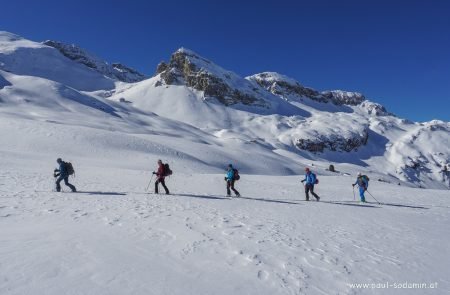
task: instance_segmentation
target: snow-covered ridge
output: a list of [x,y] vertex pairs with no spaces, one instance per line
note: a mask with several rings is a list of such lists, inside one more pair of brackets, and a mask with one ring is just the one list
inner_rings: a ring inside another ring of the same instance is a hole
[[53,47],[57,49],[65,56],[75,61],[95,70],[104,75],[111,78],[124,82],[132,83],[141,81],[147,79],[148,77],[131,68],[120,63],[115,63],[109,64],[101,59],[81,48],[75,45],[70,45],[62,43],[57,41],[48,40],[43,42],[43,44]]
[[[303,166],[313,163],[326,167],[332,162],[338,167],[345,165],[379,174],[384,179],[429,188],[446,188],[440,171],[450,160],[450,128],[448,122],[437,121],[418,123],[396,117],[379,104],[369,101],[361,93],[341,91],[320,92],[304,86],[296,80],[277,73],[269,72],[243,78],[188,49],[182,48],[175,52],[168,63],[159,63],[155,77],[135,83],[119,83],[117,78],[110,78],[93,66],[104,70],[101,58],[86,55],[71,47],[81,59],[69,58],[56,48],[28,40],[10,33],[0,32],[0,111],[2,116],[8,116],[12,122],[26,119],[30,122],[49,122],[63,129],[72,128],[72,132],[79,134],[71,140],[75,148],[81,140],[97,152],[106,153],[117,148],[125,154],[133,150],[160,157],[167,156],[175,162],[181,161],[185,167],[201,167],[202,171],[214,173],[222,169],[223,162],[238,162],[244,173],[280,175],[299,173]],[[28,144],[38,148],[28,135],[21,136],[21,141],[7,140],[11,128],[5,128],[1,137],[13,146],[3,145],[2,149],[20,151]],[[73,155],[79,151],[49,136],[38,152],[46,153],[50,145],[57,150],[70,148]],[[83,128],[93,128],[97,135],[87,138]],[[137,134],[141,136],[151,135],[148,141],[132,138]],[[105,136],[106,131],[118,132],[113,137]],[[126,67],[115,65],[116,69],[129,72]],[[127,143],[117,142],[121,138],[127,138]]]
[[311,88],[303,86],[296,80],[281,74],[274,72],[264,72],[247,77],[248,80],[254,81],[269,91],[276,95],[283,97],[290,95],[296,95],[300,97],[306,97],[319,102],[326,103],[330,102],[336,105],[350,105],[355,106],[360,104],[367,99],[361,93],[338,90],[324,91],[320,92]]

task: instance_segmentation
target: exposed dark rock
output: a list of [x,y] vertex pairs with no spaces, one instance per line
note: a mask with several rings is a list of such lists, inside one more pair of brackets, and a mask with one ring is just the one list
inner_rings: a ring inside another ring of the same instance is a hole
[[363,94],[355,92],[351,92],[338,90],[335,90],[331,91],[325,91],[320,93],[323,97],[337,105],[353,105],[355,106],[360,104],[367,99],[365,97]]
[[361,134],[355,134],[349,138],[342,136],[338,135],[334,135],[330,137],[324,135],[320,135],[314,139],[297,139],[295,144],[299,149],[306,150],[312,152],[323,152],[325,149],[333,151],[344,151],[349,152],[358,148],[363,145],[367,144],[368,138],[368,126]]
[[[223,104],[228,106],[240,103],[247,105],[252,105],[264,107],[268,107],[268,105],[263,99],[259,98],[254,87],[246,92],[231,86],[229,80],[233,79],[229,73],[221,74],[222,69],[217,69],[218,73],[213,73],[207,69],[203,65],[214,67],[214,65],[209,61],[188,50],[181,49],[173,54],[168,65],[163,62],[159,64],[156,71],[160,76],[166,85],[185,85],[199,91],[203,91],[205,99],[214,98]],[[254,94],[249,92],[255,92]]]
[[157,65],[156,74],[159,74],[165,71],[166,69],[167,71],[168,65],[163,61],[161,62]]
[[369,101],[365,101],[361,103],[361,108],[362,108],[370,115],[381,116],[394,115],[387,111],[385,107],[380,104],[371,102]]
[[76,62],[84,65],[110,78],[124,82],[132,83],[141,81],[147,79],[148,77],[129,67],[119,63],[115,63],[111,64],[111,65],[95,56],[80,48],[74,45],[70,45],[55,41],[48,40],[42,43],[44,44],[53,47],[60,51],[63,55],[72,60]]
[[338,90],[319,92],[311,88],[305,87],[295,80],[280,74],[271,72],[265,72],[248,77],[247,79],[254,81],[267,90],[274,94],[285,98],[290,95],[295,95],[299,97],[306,97],[318,102],[325,103],[331,102],[336,105],[358,105],[364,101],[365,99],[364,95],[354,92],[350,92]]

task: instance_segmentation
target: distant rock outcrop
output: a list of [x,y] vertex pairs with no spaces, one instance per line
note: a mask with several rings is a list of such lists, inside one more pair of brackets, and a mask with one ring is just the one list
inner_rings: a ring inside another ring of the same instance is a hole
[[70,45],[55,41],[49,40],[42,43],[57,49],[65,56],[70,59],[74,61],[82,64],[110,78],[124,82],[132,83],[141,81],[147,79],[148,77],[131,68],[120,63],[109,64],[97,57],[74,45]]
[[320,134],[316,137],[312,139],[304,139],[300,138],[296,140],[295,144],[299,149],[306,150],[312,152],[322,152],[326,149],[332,151],[342,151],[349,152],[357,149],[367,143],[369,136],[368,137],[369,128],[367,127],[360,133],[353,133],[349,136],[346,136],[338,134],[334,134],[330,136]]
[[360,104],[367,99],[360,93],[337,90],[320,92],[302,85],[298,81],[283,75],[273,72],[264,72],[246,78],[253,81],[254,81],[266,89],[274,94],[282,97],[286,97],[290,95],[296,95],[299,97],[306,97],[318,102],[325,103],[331,102],[336,105],[350,105],[355,106]]
[[205,99],[214,98],[224,105],[228,106],[240,103],[246,105],[250,105],[264,107],[270,106],[263,98],[259,97],[258,88],[242,78],[231,72],[225,70],[187,49],[179,49],[172,55],[169,64],[162,62],[157,66],[156,74],[159,74],[164,83],[168,85],[179,85],[183,84],[196,90],[203,91]]
[[365,101],[361,103],[361,108],[365,110],[369,115],[380,116],[394,116],[393,114],[387,111],[385,107],[380,104],[368,101]]

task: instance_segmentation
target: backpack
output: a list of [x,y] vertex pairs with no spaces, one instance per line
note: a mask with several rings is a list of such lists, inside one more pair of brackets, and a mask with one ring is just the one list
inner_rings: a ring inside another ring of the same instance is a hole
[[367,175],[363,175],[361,176],[363,180],[364,180],[368,183],[370,179],[369,178]]
[[169,176],[173,174],[172,170],[170,168],[168,163],[165,163],[164,166],[164,176]]
[[318,184],[319,182],[319,181],[315,173],[311,173],[313,177],[314,181],[314,184]]
[[234,174],[234,180],[240,180],[240,178],[239,171],[237,169],[233,168]]
[[65,167],[68,174],[69,175],[74,175],[75,173],[72,163],[68,162],[64,162]]

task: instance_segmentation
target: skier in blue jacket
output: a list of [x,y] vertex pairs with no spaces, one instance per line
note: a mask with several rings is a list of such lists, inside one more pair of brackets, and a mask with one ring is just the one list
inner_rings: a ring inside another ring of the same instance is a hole
[[227,196],[231,196],[231,194],[230,187],[238,198],[239,196],[240,198],[240,193],[234,188],[235,180],[235,170],[232,165],[233,164],[229,164],[228,167],[227,173],[225,177],[225,181],[227,182]]
[[305,182],[304,186],[305,190],[306,197],[306,201],[309,201],[309,192],[311,192],[311,193],[316,199],[318,202],[320,199],[320,198],[314,191],[314,186],[316,183],[316,175],[310,171],[310,170],[307,166],[305,169],[305,179],[301,181],[302,183]]
[[59,165],[59,169],[55,169],[54,172],[54,177],[58,177],[56,181],[56,189],[59,193],[61,189],[60,183],[63,179],[65,184],[65,185],[69,187],[70,188],[72,192],[76,192],[76,187],[71,184],[68,181],[69,176],[69,172],[67,170],[66,164],[61,158],[57,158],[57,162]]
[[357,175],[357,177],[356,181],[352,186],[358,185],[359,189],[360,196],[361,202],[365,203],[366,202],[364,194],[368,187],[368,180],[367,176],[361,174],[363,173],[359,172]]

